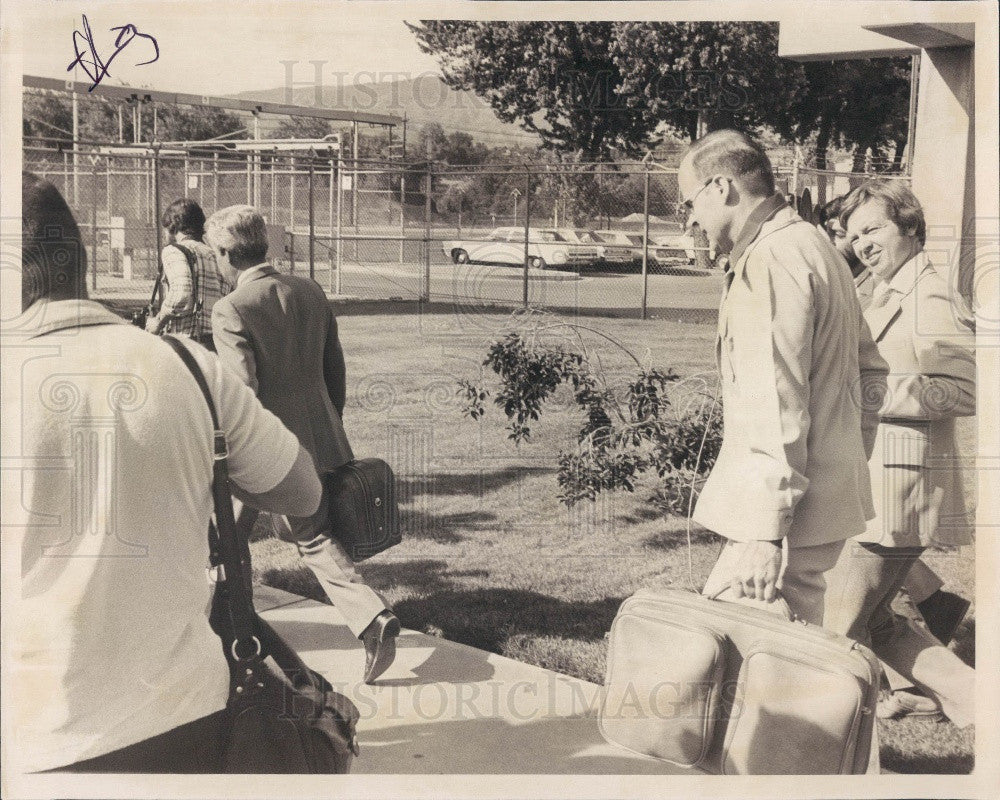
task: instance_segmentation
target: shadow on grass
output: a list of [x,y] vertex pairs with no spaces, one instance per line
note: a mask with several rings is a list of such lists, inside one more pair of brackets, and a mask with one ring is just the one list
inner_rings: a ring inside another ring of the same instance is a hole
[[330,604],[315,575],[304,564],[297,564],[296,566],[287,568],[269,568],[259,573],[259,583],[302,596],[320,602]]
[[514,634],[527,633],[590,640],[603,640],[623,598],[604,598],[594,601],[567,601],[525,590],[492,588],[460,591],[444,590],[422,597],[403,600],[396,605],[394,610],[406,627],[423,630],[430,626],[438,629],[445,638],[495,653],[501,653],[506,640]]
[[[643,540],[642,545],[649,548],[666,551],[671,551],[687,546],[688,540],[685,528],[679,527],[658,532]],[[690,540],[692,546],[699,545],[706,545],[721,544],[722,540],[717,534],[693,525]]]
[[494,513],[473,511],[444,514],[437,514],[411,508],[402,508],[400,511],[402,535],[405,540],[426,540],[444,544],[456,544],[468,538],[457,530],[463,527],[483,525],[494,522],[497,518]]
[[895,747],[888,747],[882,746],[880,750],[880,763],[883,768],[895,772],[906,774],[970,774],[974,767],[975,759],[972,753],[956,753],[941,755],[924,752],[915,753],[911,752],[902,752]]
[[480,498],[485,494],[495,492],[528,476],[551,474],[555,472],[555,468],[524,466],[513,466],[497,470],[489,471],[484,470],[456,473],[436,473],[426,476],[397,478],[397,493],[402,498],[409,498],[422,495],[443,496],[467,495]]

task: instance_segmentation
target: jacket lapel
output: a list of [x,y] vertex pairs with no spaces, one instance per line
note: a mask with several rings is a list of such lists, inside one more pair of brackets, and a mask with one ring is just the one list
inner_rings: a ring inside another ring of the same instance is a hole
[[903,298],[910,294],[914,289],[923,265],[928,263],[921,253],[906,262],[888,282],[892,293],[884,305],[876,308],[873,301],[864,312],[865,319],[869,326],[873,338],[877,343],[900,312]]
[[877,308],[872,305],[863,313],[869,326],[872,337],[875,341],[879,341],[885,331],[901,310],[902,295],[895,291],[883,306]]

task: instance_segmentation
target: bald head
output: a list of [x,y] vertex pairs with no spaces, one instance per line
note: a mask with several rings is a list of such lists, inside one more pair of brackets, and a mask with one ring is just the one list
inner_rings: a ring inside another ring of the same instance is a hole
[[726,129],[712,132],[693,143],[684,158],[699,182],[706,181],[718,174],[733,178],[742,191],[749,195],[762,198],[770,197],[775,191],[773,168],[763,149],[747,135],[737,131]]

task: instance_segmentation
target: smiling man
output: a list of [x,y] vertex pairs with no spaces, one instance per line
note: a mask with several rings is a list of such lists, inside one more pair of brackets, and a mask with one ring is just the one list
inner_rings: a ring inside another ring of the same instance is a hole
[[678,178],[685,208],[729,261],[720,308],[716,349],[723,398],[724,438],[719,457],[699,498],[693,519],[728,539],[703,591],[711,597],[730,589],[735,597],[772,602],[779,592],[801,619],[821,623],[826,571],[833,567],[846,539],[863,531],[873,512],[867,463],[877,422],[874,409],[862,415],[862,379],[884,382],[886,371],[862,319],[851,276],[828,239],[816,227],[802,220],[775,191],[772,167],[763,150],[743,133],[727,130],[712,133],[694,143],[681,163]]

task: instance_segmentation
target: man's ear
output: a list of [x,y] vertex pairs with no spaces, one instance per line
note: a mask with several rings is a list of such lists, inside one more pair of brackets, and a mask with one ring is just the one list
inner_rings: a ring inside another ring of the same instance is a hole
[[735,195],[735,184],[733,180],[720,175],[713,177],[713,184],[719,186],[722,191],[723,201],[727,204],[736,200]]

